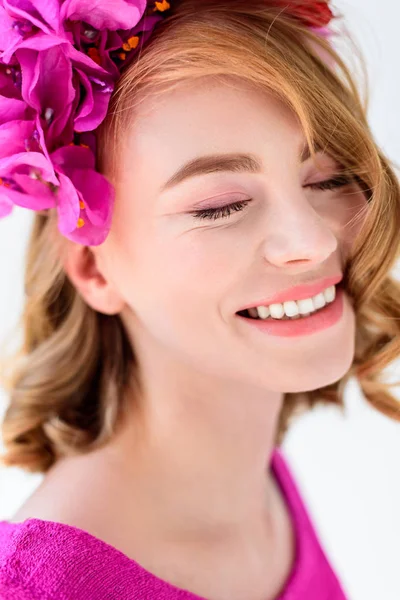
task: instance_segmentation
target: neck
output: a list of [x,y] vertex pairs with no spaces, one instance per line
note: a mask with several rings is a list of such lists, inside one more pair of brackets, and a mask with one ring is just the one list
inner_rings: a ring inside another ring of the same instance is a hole
[[183,373],[183,369],[172,369],[170,364],[163,369],[158,364],[157,379],[150,378],[144,395],[132,398],[131,405],[135,406],[121,431],[106,450],[117,458],[116,463],[123,474],[127,502],[132,499],[146,509],[150,523],[158,532],[167,529],[175,538],[208,536],[228,537],[248,531],[253,525],[258,526],[269,514],[273,500],[273,482],[269,469],[282,401],[282,394],[248,386],[232,380],[224,381],[199,373]]

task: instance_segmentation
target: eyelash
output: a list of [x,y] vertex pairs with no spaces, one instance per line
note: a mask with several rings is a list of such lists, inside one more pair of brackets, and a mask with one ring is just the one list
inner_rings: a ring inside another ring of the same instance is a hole
[[[243,210],[252,199],[248,199],[246,200],[237,202],[217,208],[210,208],[192,212],[191,214],[198,219],[212,219],[216,220],[225,217],[229,217],[233,211],[238,212]],[[307,186],[313,189],[330,190],[348,185],[353,181],[353,177],[340,176],[323,181],[314,184],[310,184]]]

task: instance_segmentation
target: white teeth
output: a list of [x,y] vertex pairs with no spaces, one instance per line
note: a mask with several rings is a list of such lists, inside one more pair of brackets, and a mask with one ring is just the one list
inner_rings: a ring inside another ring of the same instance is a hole
[[312,298],[307,298],[309,299],[304,299],[296,301],[295,303],[298,307],[298,312],[301,314],[310,313],[315,311],[316,309]]
[[297,316],[300,312],[299,308],[296,301],[287,301],[283,303],[284,314],[290,317]]
[[269,306],[270,316],[274,318],[278,318],[279,319],[283,317],[285,313],[284,306],[283,304],[279,303],[274,303],[276,304],[272,304]]
[[333,285],[328,288],[323,292],[326,300],[327,302],[331,302],[335,299],[336,293],[336,287]]
[[283,303],[275,303],[268,306],[262,306],[255,308],[248,309],[249,315],[255,318],[258,316],[262,319],[270,317],[277,319],[281,319],[285,316],[287,317],[298,318],[309,315],[317,310],[322,308],[328,303],[333,302],[336,294],[336,289],[334,285],[310,298],[294,301],[287,301]]
[[256,308],[257,314],[260,318],[267,318],[269,315],[270,317],[270,311],[268,307],[264,306],[259,306],[261,307]]
[[312,299],[315,309],[319,309],[324,307],[327,303],[324,292],[321,292],[313,297]]

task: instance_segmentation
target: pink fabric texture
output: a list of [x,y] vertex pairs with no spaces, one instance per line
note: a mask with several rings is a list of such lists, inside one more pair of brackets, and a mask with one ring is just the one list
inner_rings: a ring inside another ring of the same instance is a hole
[[[207,600],[186,590],[178,588],[154,575],[112,546],[81,529],[57,522],[31,518],[21,523],[0,522],[0,600]],[[294,524],[296,543],[296,556],[291,573],[281,593],[275,600],[347,600],[344,591],[324,551],[283,452],[276,447],[271,458],[271,470],[284,494]]]

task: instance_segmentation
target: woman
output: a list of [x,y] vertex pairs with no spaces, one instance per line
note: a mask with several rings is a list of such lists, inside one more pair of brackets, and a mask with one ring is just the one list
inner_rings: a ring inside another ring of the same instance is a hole
[[[369,401],[386,414],[396,415],[396,400],[376,378],[384,366],[399,355],[399,288],[388,272],[398,252],[400,189],[392,167],[373,139],[356,86],[321,29],[333,16],[327,4],[219,0],[204,2],[181,0],[155,5],[163,15],[146,46],[122,69],[104,119],[96,128],[97,172],[91,172],[87,157],[92,148],[82,103],[73,105],[82,125],[74,129],[77,159],[73,166],[65,128],[55,132],[57,112],[43,112],[48,127],[39,140],[53,143],[50,156],[59,188],[58,204],[33,205],[37,212],[27,257],[24,355],[7,381],[11,399],[3,424],[4,464],[45,473],[44,481],[11,519],[0,524],[2,565],[0,572],[2,598],[74,598],[252,600],[340,600],[347,596],[323,549],[279,445],[293,415],[322,401],[341,404],[344,384],[355,373]],[[105,66],[111,37],[99,38],[99,31],[127,29],[117,19],[139,3],[120,1],[109,15],[105,3],[86,13],[84,3],[66,2],[60,13],[67,31],[76,33],[71,23],[86,22],[84,55]],[[70,185],[79,190],[79,216],[66,202]],[[32,177],[53,191],[57,185],[44,169]],[[13,184],[33,202],[36,193],[14,174]],[[120,60],[138,43],[131,35],[120,49]],[[115,188],[115,204],[106,205],[109,190],[99,173]],[[57,58],[68,56],[77,61],[67,45]],[[18,54],[26,74],[26,51]],[[69,210],[77,226],[69,227]],[[63,150],[53,140],[62,138]]]

